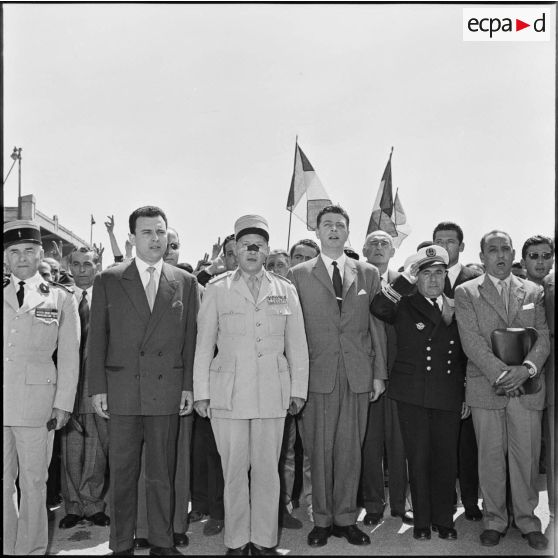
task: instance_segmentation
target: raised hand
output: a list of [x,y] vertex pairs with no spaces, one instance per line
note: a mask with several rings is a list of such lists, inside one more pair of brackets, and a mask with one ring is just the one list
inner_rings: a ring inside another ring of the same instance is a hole
[[114,224],[114,217],[112,214],[111,216],[107,216],[108,221],[105,221],[104,223],[106,228],[109,235],[113,234]]

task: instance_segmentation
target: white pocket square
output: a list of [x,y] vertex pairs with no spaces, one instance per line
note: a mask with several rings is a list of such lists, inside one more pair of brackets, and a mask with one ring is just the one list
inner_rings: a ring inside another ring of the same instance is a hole
[[522,310],[526,310],[533,309],[534,307],[534,303],[530,302],[532,303],[530,303],[523,305]]
[[361,289],[358,293],[358,295],[367,295],[368,293],[363,289]]

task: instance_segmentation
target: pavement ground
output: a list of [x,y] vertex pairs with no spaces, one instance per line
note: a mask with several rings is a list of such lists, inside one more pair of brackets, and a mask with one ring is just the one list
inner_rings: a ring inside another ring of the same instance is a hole
[[[540,475],[538,480],[539,502],[536,512],[542,523],[542,530],[550,541],[547,551],[537,551],[530,548],[517,529],[511,527],[497,547],[483,547],[478,540],[483,529],[482,522],[472,522],[465,519],[463,507],[459,506],[454,517],[458,537],[456,541],[441,540],[434,532],[430,541],[419,542],[412,538],[412,526],[403,525],[399,518],[391,517],[388,505],[385,510],[383,522],[373,528],[364,526],[361,522],[365,512],[360,513],[358,526],[370,535],[371,546],[352,546],[344,539],[331,537],[325,547],[312,548],[307,545],[306,538],[313,525],[302,508],[296,508],[292,514],[303,522],[303,528],[299,530],[281,530],[278,549],[281,554],[294,556],[301,555],[315,556],[338,555],[343,556],[416,555],[497,556],[530,555],[553,555],[556,545],[554,523],[550,521],[546,488],[546,476]],[[97,527],[84,520],[72,529],[58,529],[58,523],[65,514],[63,504],[55,510],[55,519],[49,523],[49,555],[109,555],[108,539],[110,527]],[[189,546],[178,549],[185,555],[224,555],[223,533],[211,537],[203,536],[203,521],[190,524],[187,534],[190,540]],[[149,556],[149,549],[136,551],[134,555]]]

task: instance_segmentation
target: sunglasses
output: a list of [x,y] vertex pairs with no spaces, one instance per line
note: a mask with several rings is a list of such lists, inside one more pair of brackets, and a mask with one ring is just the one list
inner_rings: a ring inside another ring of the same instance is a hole
[[540,255],[544,260],[548,260],[552,258],[552,253],[547,252],[541,253],[531,252],[526,255],[531,259],[534,260],[538,260]]
[[173,243],[169,243],[169,247],[173,249],[174,250],[178,250],[180,247],[180,245],[181,244],[172,242]]

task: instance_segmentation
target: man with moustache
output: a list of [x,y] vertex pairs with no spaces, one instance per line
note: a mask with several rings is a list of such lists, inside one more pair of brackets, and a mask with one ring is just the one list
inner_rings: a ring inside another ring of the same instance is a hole
[[178,423],[179,417],[189,414],[193,409],[192,374],[198,303],[197,282],[191,274],[162,262],[167,245],[167,218],[159,207],[147,206],[136,209],[129,217],[130,241],[136,250],[136,258],[106,270],[95,277],[87,357],[87,378],[95,412],[109,421],[109,460],[111,479],[110,501],[111,519],[109,546],[116,554],[132,554],[137,505],[137,485],[140,469],[142,445],[144,445],[149,538],[151,544],[150,555],[180,555],[173,542],[174,480]]
[[[521,279],[510,273],[515,254],[509,233],[494,229],[483,236],[480,245],[480,258],[486,269],[486,273],[459,286],[455,292],[455,307],[461,342],[468,358],[467,369],[466,402],[471,408],[479,455],[479,478],[483,501],[483,519],[485,529],[480,536],[481,545],[496,546],[508,528],[508,512],[506,506],[506,461],[509,472],[514,519],[517,526],[532,548],[543,550],[547,548],[548,541],[541,531],[541,524],[534,511],[538,503],[537,479],[540,448],[542,410],[544,406],[545,396],[543,367],[549,353],[549,335],[545,314],[543,288],[529,281]],[[538,333],[537,339],[521,365],[507,365],[492,352],[491,335],[494,330],[507,327],[518,328],[534,327]],[[521,388],[526,379],[540,376],[542,390],[532,394],[524,394]],[[505,392],[502,396],[496,393],[496,386]]]
[[69,264],[75,283],[73,289],[79,314],[81,331],[79,372],[78,388],[74,408],[75,418],[84,430],[79,432],[71,421],[61,433],[61,486],[66,515],[60,521],[59,528],[64,529],[72,528],[85,517],[95,525],[106,526],[110,524],[110,519],[105,513],[104,489],[108,452],[108,421],[96,414],[88,394],[88,388],[85,375],[90,307],[92,299],[93,283],[97,270],[98,255],[96,251],[83,247],[73,251],[69,256]]
[[304,446],[311,460],[313,517],[315,526],[309,534],[307,542],[311,546],[324,546],[331,535],[346,538],[351,545],[370,545],[370,538],[356,526],[358,512],[356,499],[361,467],[361,449],[365,434],[369,401],[376,401],[385,389],[384,382],[387,377],[385,354],[385,331],[382,323],[371,316],[369,306],[380,287],[379,273],[373,265],[346,257],[343,250],[349,235],[349,216],[341,206],[330,205],[322,209],[317,216],[317,236],[321,245],[321,256],[291,268],[289,276],[295,284],[302,304],[310,356],[310,375],[308,400],[302,415]]
[[[48,541],[48,525],[46,503],[47,472],[52,453],[54,430],[61,430],[67,423],[74,405],[79,366],[79,321],[76,301],[71,292],[64,287],[43,280],[38,272],[43,253],[39,225],[32,221],[20,220],[4,224],[4,256],[12,273],[4,280],[3,383],[3,552],[8,555],[46,554]],[[16,479],[20,479],[21,499],[18,504]],[[55,349],[57,353],[56,365],[53,360]]]
[[[468,410],[464,408],[462,420],[460,426],[458,452],[458,476],[462,503],[464,507],[464,515],[467,520],[479,522],[482,518],[482,513],[478,506],[478,491],[479,487],[478,474],[478,453],[472,417]],[[463,266],[459,261],[459,256],[465,248],[463,231],[460,226],[455,223],[447,221],[438,224],[433,231],[433,240],[434,244],[441,246],[448,252],[449,260],[444,289],[444,294],[453,306],[456,287],[480,275],[479,271]],[[457,495],[455,499],[457,504]]]
[[[413,525],[413,514],[407,507],[406,495],[408,486],[407,465],[399,421],[396,401],[382,394],[378,400],[369,406],[367,428],[362,453],[361,492],[363,503],[367,511],[363,521],[364,525],[377,525],[382,520],[385,504],[384,474],[383,469],[384,445],[386,450],[389,470],[388,486],[391,516],[400,517],[405,524]],[[392,236],[385,232],[380,230],[371,233],[366,237],[363,249],[363,254],[368,262],[378,269],[382,286],[391,284],[401,274],[388,268],[389,262],[395,253]],[[386,324],[388,375],[394,365],[397,348],[397,337],[394,327],[390,324]]]
[[200,309],[199,330],[194,369],[195,409],[203,418],[209,415],[222,462],[225,482],[224,500],[226,521],[224,539],[228,555],[251,554],[277,554],[278,518],[277,514],[280,489],[278,466],[287,411],[294,414],[300,411],[306,398],[308,377],[308,353],[301,309],[295,289],[288,280],[263,269],[268,250],[269,231],[267,221],[258,215],[245,215],[235,222],[237,271],[224,274],[209,283]]

